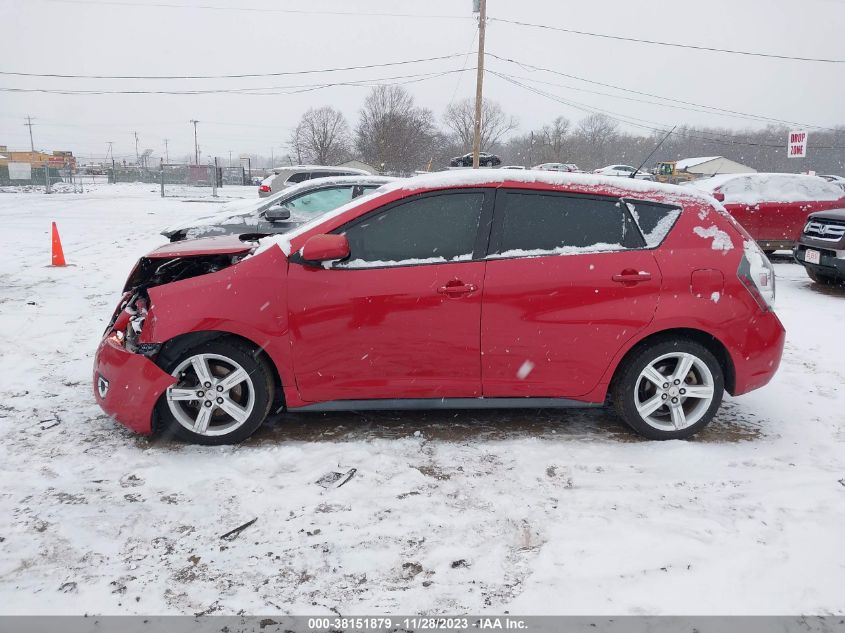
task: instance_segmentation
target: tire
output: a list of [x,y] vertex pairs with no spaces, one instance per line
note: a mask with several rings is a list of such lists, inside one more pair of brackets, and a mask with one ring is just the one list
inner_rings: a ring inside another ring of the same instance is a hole
[[484,164],[484,166],[493,168],[493,161],[486,161]]
[[808,267],[805,268],[805,269],[810,279],[814,282],[823,285],[835,285],[840,281],[837,277],[833,276],[829,276],[818,272]]
[[179,380],[160,397],[157,408],[164,434],[191,443],[207,445],[237,444],[252,435],[266,419],[274,399],[274,387],[273,372],[268,362],[251,346],[236,339],[221,337],[200,343],[188,349],[177,350],[174,356],[163,360],[162,368]]
[[[702,345],[686,338],[668,339],[663,338],[647,343],[624,360],[616,372],[611,390],[614,406],[621,419],[643,437],[655,440],[684,439],[692,436],[708,424],[720,406],[724,391],[724,376],[720,364],[712,353]],[[676,375],[682,359],[689,368],[683,377]],[[699,396],[688,395],[694,390]],[[675,385],[674,380],[682,381]],[[677,399],[677,405],[672,404]]]

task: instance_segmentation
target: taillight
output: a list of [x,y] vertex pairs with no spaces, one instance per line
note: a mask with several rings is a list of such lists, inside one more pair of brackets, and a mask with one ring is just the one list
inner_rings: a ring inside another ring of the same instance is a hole
[[259,191],[262,192],[270,192],[271,190],[270,186],[266,185],[262,185],[259,187]]
[[744,253],[737,271],[738,278],[763,310],[767,311],[773,309],[775,298],[775,273],[772,265],[764,253],[754,241],[746,240],[744,244]]

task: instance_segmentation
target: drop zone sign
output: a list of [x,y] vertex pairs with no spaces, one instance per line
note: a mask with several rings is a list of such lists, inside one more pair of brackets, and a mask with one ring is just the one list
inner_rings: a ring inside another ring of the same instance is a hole
[[788,158],[805,158],[807,155],[807,145],[808,135],[806,131],[793,131],[789,133],[788,144]]

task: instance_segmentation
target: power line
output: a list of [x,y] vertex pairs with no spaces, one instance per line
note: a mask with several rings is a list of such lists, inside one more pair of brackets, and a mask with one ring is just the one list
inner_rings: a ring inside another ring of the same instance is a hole
[[129,80],[168,80],[257,78],[304,75],[388,67],[452,59],[464,56],[467,53],[456,53],[440,56],[371,64],[298,71],[263,73],[212,75],[91,75],[48,73],[33,73],[14,71],[0,71],[0,75],[46,78]]
[[0,87],[0,92],[31,93],[38,93],[87,96],[121,94],[130,95],[147,94],[182,95],[232,94],[250,96],[263,96],[295,94],[339,86],[348,86],[371,87],[386,81],[391,82],[404,79],[409,81],[395,83],[414,83],[475,69],[474,67],[446,71],[423,73],[366,79],[353,81],[343,81],[314,84],[306,84],[248,88],[189,90],[142,90],[138,89],[124,90],[73,90],[37,88],[18,88]]
[[513,20],[491,17],[490,20],[503,23],[585,36],[644,44],[657,45],[678,48],[738,55],[796,61],[825,63],[842,64],[845,60],[810,57],[793,56],[781,54],[738,50],[662,41],[591,32]]
[[583,82],[629,93],[658,99],[681,105],[675,106],[637,99],[570,86],[562,85],[531,78],[510,76],[513,78],[600,95],[656,105],[703,113],[713,113],[736,117],[795,126],[835,132],[840,131],[833,128],[792,121],[711,106],[672,98],[650,93],[634,90],[611,84],[583,78],[577,76],[499,56],[488,52],[487,55],[501,61],[509,62],[527,69],[536,70],[545,72]]
[[109,0],[43,0],[41,1],[63,4],[87,5],[92,6],[113,6],[142,9],[155,8],[226,11],[260,13],[273,13],[309,15],[355,17],[399,17],[437,19],[450,19],[465,20],[470,19],[465,16],[442,14],[421,14],[386,12],[332,11],[288,9],[254,7],[207,5],[192,5],[160,2],[150,3],[136,3],[120,2]]
[[[512,84],[561,104],[586,112],[603,114],[618,122],[654,132],[665,133],[669,130],[665,124],[618,113],[562,98],[558,96],[525,84],[498,73],[491,71],[491,73]],[[782,149],[783,145],[768,144],[737,140],[724,135],[727,138],[715,138],[698,134],[691,134],[687,128],[686,136],[700,140],[725,145],[733,145]],[[845,150],[845,146],[813,146],[818,150]]]

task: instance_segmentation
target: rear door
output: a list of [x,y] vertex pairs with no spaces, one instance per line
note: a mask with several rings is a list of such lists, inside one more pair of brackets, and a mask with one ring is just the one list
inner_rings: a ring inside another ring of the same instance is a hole
[[350,244],[350,258],[327,267],[307,265],[292,255],[288,275],[289,319],[296,382],[302,398],[311,402],[366,399],[472,397],[481,396],[480,353],[481,298],[484,281],[484,256],[495,194],[494,189],[446,191],[412,196],[374,211],[334,231],[346,235]]
[[[586,394],[596,386],[616,351],[653,319],[662,279],[656,261],[635,224],[631,211],[617,199],[520,190],[499,191],[485,279],[481,335],[483,392],[487,397],[543,396],[552,397],[575,397]],[[654,221],[650,230],[656,246],[671,226]],[[642,217],[652,217],[643,206]]]

